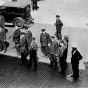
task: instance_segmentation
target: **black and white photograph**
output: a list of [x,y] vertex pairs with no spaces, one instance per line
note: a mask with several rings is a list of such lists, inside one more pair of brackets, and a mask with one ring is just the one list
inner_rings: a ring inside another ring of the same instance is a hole
[[88,19],[88,0],[0,0],[0,88],[88,88]]

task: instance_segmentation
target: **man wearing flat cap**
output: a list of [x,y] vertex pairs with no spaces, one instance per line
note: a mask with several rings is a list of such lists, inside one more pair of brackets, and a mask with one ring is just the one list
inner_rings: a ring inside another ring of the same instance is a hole
[[58,15],[56,15],[56,24],[55,22],[56,30],[56,35],[58,39],[62,39],[61,31],[62,29],[63,24],[61,20],[60,21],[60,16]]
[[45,56],[46,55],[47,56],[49,54],[48,45],[50,42],[50,36],[46,31],[45,33],[45,29],[41,29],[42,33],[40,35],[40,39],[41,49]]
[[74,80],[77,80],[79,77],[79,61],[83,58],[79,51],[77,50],[77,46],[73,45],[72,48],[72,54],[71,61],[73,73],[74,74],[70,77],[73,77]]
[[49,37],[51,38],[51,40],[49,46],[49,55],[50,53],[49,57],[50,61],[50,65],[48,66],[52,67],[57,68],[57,58],[56,58],[58,55],[58,42],[56,41],[54,36]]
[[[19,26],[15,26],[15,30],[12,36],[13,36],[13,42],[15,43],[15,47],[20,41],[20,37],[21,33]],[[20,52],[18,47],[16,50],[17,50],[17,54],[21,53]]]
[[28,26],[25,26],[24,30],[25,28],[25,36],[27,40],[27,53],[30,52],[30,46],[32,39],[32,32],[30,31]]
[[18,47],[16,48],[20,48],[21,60],[21,61],[23,65],[26,61],[27,49],[26,50],[27,40],[25,36],[25,33],[23,32],[21,32],[20,40],[19,44],[15,45]]
[[37,56],[38,46],[35,40],[35,37],[32,37],[32,40],[30,48],[30,60],[28,66],[30,66],[31,68],[32,64],[32,59],[34,64],[34,69],[32,70],[37,70]]

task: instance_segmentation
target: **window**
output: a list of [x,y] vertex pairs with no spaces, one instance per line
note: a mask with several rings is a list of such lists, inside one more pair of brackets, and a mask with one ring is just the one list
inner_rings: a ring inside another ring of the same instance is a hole
[[0,7],[0,12],[3,13],[9,13],[9,7]]
[[19,9],[20,8],[16,8],[12,7],[11,9],[10,7],[10,13],[12,13],[16,14],[20,12]]

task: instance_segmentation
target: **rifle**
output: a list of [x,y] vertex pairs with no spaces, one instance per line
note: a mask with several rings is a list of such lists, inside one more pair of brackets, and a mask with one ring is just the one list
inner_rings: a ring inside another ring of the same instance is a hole
[[9,37],[7,38],[9,39],[15,34],[13,34]]

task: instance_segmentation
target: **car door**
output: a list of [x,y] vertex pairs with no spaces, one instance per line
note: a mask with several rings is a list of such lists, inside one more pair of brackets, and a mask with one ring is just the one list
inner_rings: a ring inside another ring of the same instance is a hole
[[11,7],[10,10],[10,15],[9,13],[10,17],[10,21],[13,22],[13,21],[16,17],[20,17],[20,12],[19,8],[15,7]]

